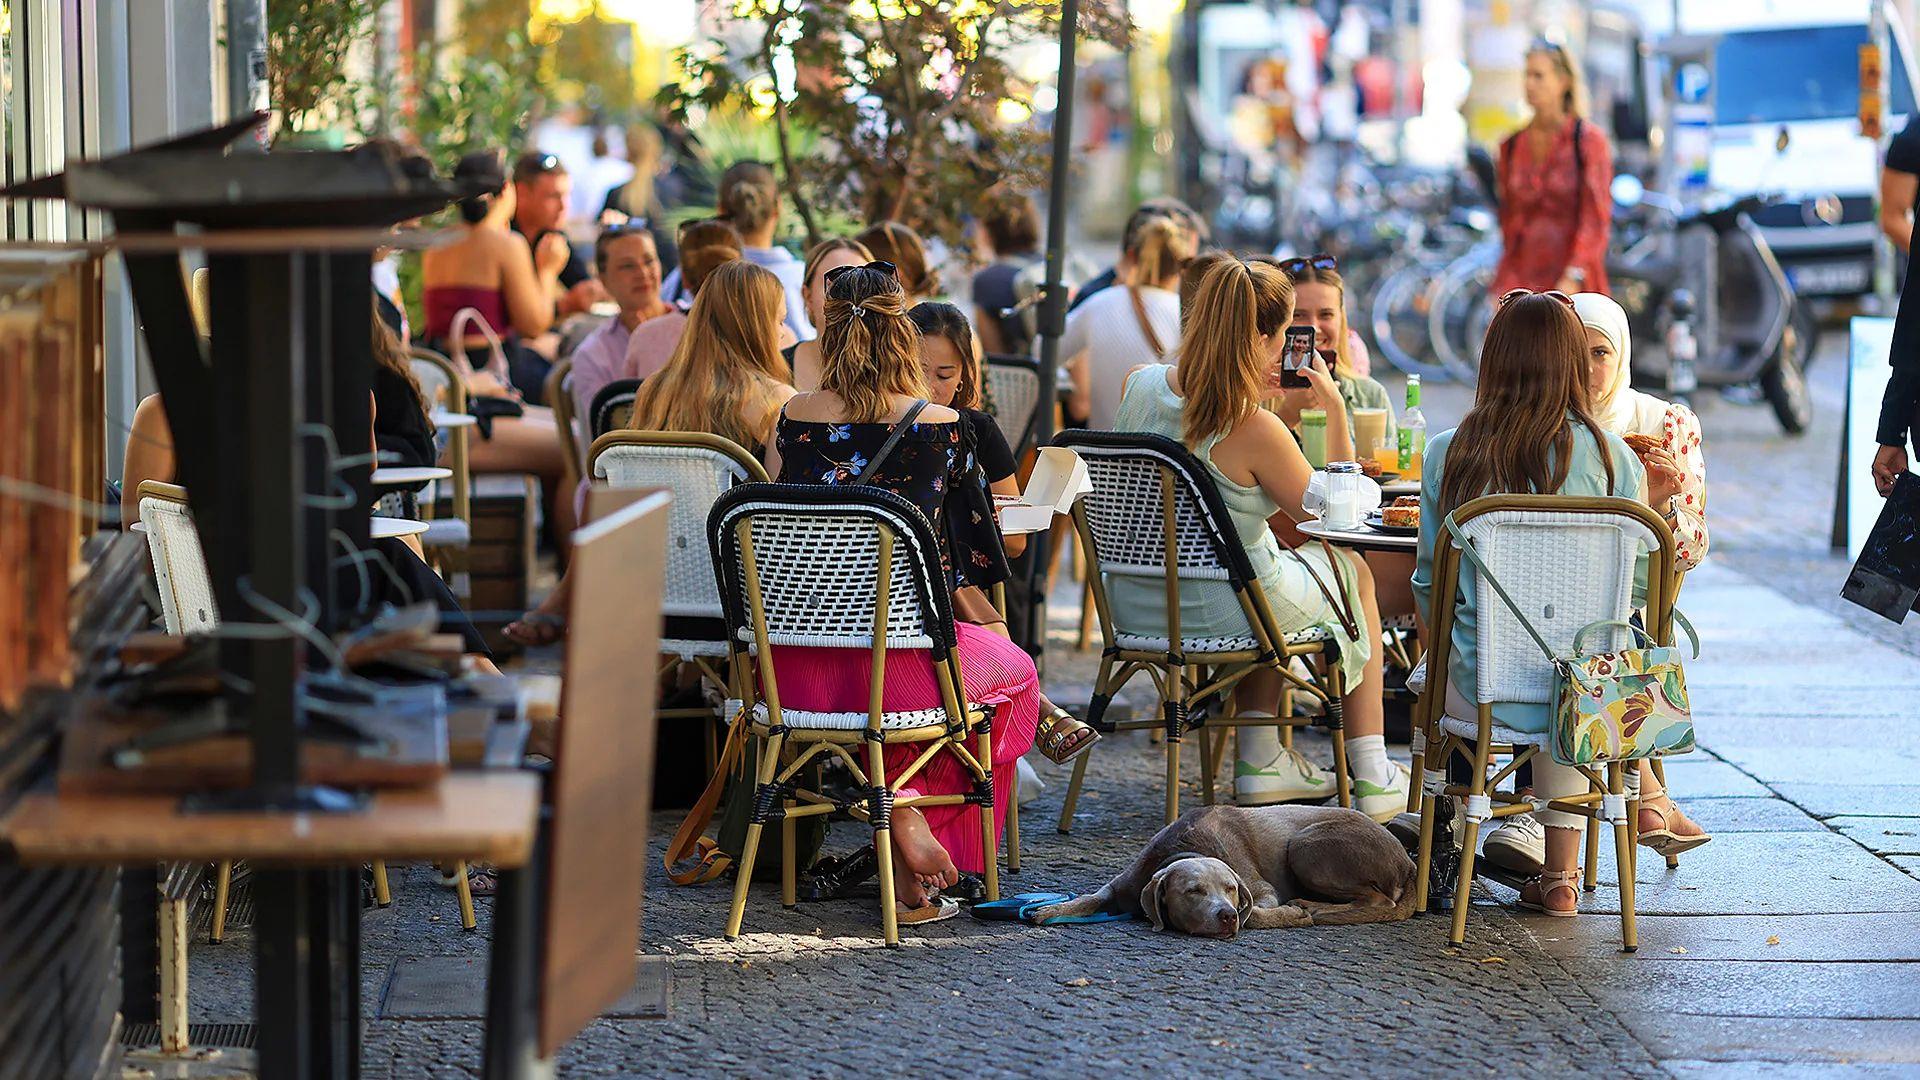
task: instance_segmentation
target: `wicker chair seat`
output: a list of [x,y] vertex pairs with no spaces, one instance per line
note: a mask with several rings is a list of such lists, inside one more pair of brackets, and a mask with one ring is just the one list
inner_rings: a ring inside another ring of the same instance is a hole
[[[1212,653],[1252,651],[1259,649],[1259,643],[1251,636],[1222,636],[1218,637],[1183,638],[1181,642],[1181,652],[1188,655]],[[1164,653],[1170,649],[1170,639],[1164,636],[1155,637],[1116,632],[1114,639],[1115,646],[1123,651]],[[1311,627],[1287,634],[1283,640],[1288,646],[1331,640],[1330,634],[1318,627]]]
[[[1490,729],[1493,743],[1499,745],[1528,746],[1547,746],[1550,736],[1546,733],[1533,733],[1521,732],[1494,722]],[[1447,733],[1472,741],[1478,739],[1479,729],[1477,720],[1459,718],[1447,714],[1441,718],[1441,727]]]
[[[782,721],[788,728],[799,730],[857,731],[867,728],[869,715],[865,712],[820,712],[783,708],[781,712]],[[945,708],[936,708],[882,712],[881,727],[885,730],[902,730],[943,726],[949,722]],[[768,709],[764,703],[755,703],[752,713],[752,723],[764,727],[768,721]]]

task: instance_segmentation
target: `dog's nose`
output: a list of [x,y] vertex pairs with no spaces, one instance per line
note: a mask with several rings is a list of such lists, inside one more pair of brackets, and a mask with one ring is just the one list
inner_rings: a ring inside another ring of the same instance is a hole
[[1238,926],[1238,911],[1234,906],[1222,903],[1215,906],[1212,914],[1215,922],[1224,937],[1232,937],[1237,934]]

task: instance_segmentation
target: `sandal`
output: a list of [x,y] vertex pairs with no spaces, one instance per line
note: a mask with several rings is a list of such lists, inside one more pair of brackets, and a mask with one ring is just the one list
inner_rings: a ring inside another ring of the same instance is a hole
[[1712,839],[1712,835],[1704,831],[1693,835],[1683,835],[1673,832],[1671,825],[1672,817],[1678,816],[1685,820],[1685,815],[1677,806],[1670,803],[1670,809],[1663,811],[1649,804],[1648,800],[1665,796],[1667,792],[1662,788],[1650,792],[1642,791],[1638,812],[1655,814],[1660,822],[1659,828],[1638,830],[1638,842],[1664,857],[1671,858],[1704,845]]
[[1056,706],[1051,714],[1041,717],[1036,731],[1035,744],[1049,760],[1060,765],[1068,764],[1092,747],[1102,737],[1099,731]]
[[525,612],[522,617],[503,628],[503,634],[515,643],[528,647],[543,647],[557,643],[566,636],[567,623],[564,616],[536,611]]
[[[1520,892],[1519,907],[1556,917],[1576,917],[1578,913],[1580,871],[1576,870],[1562,872],[1546,871],[1525,883]],[[1575,902],[1572,908],[1564,909],[1547,906],[1547,897],[1561,888],[1573,893]]]
[[901,927],[914,926],[943,921],[959,916],[961,908],[959,902],[950,898],[936,897],[920,907],[910,908],[899,902],[895,903],[896,924]]

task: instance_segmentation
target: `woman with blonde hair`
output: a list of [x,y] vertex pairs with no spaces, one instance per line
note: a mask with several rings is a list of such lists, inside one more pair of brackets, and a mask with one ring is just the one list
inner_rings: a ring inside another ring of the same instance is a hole
[[[636,397],[630,426],[636,430],[702,432],[722,436],[757,454],[766,443],[782,406],[792,395],[776,348],[785,310],[785,291],[773,273],[738,259],[718,267],[705,281],[689,315],[686,329],[667,364],[643,383]],[[503,630],[510,639],[527,646],[549,645],[563,636],[572,576],[569,572],[539,606]]]
[[[827,294],[826,276],[839,267],[864,265],[875,260],[875,255],[857,239],[834,237],[820,241],[807,252],[802,279],[802,294],[808,319],[816,326],[824,325]],[[793,386],[802,392],[818,389],[821,369],[821,343],[817,337],[797,344],[782,352],[791,367]]]
[[[1313,471],[1280,418],[1260,406],[1278,391],[1277,367],[1294,307],[1293,282],[1271,262],[1221,260],[1198,284],[1186,334],[1179,344],[1178,365],[1146,364],[1127,375],[1113,425],[1116,430],[1156,433],[1183,442],[1207,468],[1282,631],[1321,629],[1337,643],[1344,684],[1333,689],[1342,696],[1355,807],[1382,822],[1404,810],[1409,777],[1407,768],[1391,761],[1385,751],[1379,616],[1368,564],[1351,552],[1320,547],[1285,552],[1269,527],[1269,518],[1305,519],[1302,501]],[[1275,727],[1238,728],[1237,802],[1250,804],[1327,798],[1336,794],[1331,774],[1282,746]],[[1244,635],[1245,615],[1227,582],[1182,582],[1179,601],[1182,632],[1195,637]],[[1108,593],[1118,621],[1149,628],[1166,623],[1166,594],[1162,585],[1116,579]],[[1243,716],[1276,715],[1284,683],[1278,672],[1264,669],[1244,679],[1235,692],[1236,713]],[[1324,364],[1316,361],[1319,378],[1332,390]]]
[[[820,389],[795,395],[783,410],[767,458],[768,471],[782,482],[845,485],[860,479],[914,503],[925,515],[940,543],[945,579],[954,580],[950,535],[972,533],[968,545],[986,551],[997,545],[992,521],[948,520],[948,495],[967,482],[962,466],[966,445],[962,418],[954,409],[928,403],[918,330],[907,316],[906,294],[891,266],[877,263],[829,272]],[[984,873],[977,805],[895,810],[890,838],[900,922],[911,925],[953,916],[959,908],[931,894],[957,885],[961,871]],[[957,654],[970,700],[995,708],[991,767],[1010,769],[1033,744],[1039,719],[1039,687],[1033,661],[1020,647],[982,627],[961,621],[957,626]],[[866,712],[874,677],[867,652],[775,645],[782,704],[791,709]],[[884,709],[899,710],[937,707],[940,698],[925,651],[889,648],[886,657]],[[939,754],[901,792],[942,796],[972,791],[972,777],[952,755]],[[900,775],[919,757],[920,747],[903,744],[885,747],[889,775]],[[994,804],[995,829],[1004,827],[1005,799]],[[880,453],[897,428],[900,436],[889,453]]]
[[1124,287],[1103,289],[1071,312],[1058,350],[1072,378],[1073,390],[1067,408],[1074,416],[1085,416],[1089,427],[1098,430],[1113,428],[1125,377],[1134,367],[1167,361],[1180,340],[1181,314],[1178,290],[1183,267],[1197,255],[1198,237],[1171,215],[1151,215],[1135,234],[1134,245],[1126,254],[1132,270]]
[[[1427,446],[1421,488],[1421,522],[1413,587],[1425,626],[1433,621],[1433,565],[1448,514],[1487,493],[1525,493],[1642,498],[1647,486],[1645,471],[1627,444],[1594,417],[1585,332],[1569,296],[1516,290],[1501,297],[1484,341],[1474,404],[1458,427],[1435,436]],[[1583,818],[1552,809],[1533,813],[1544,828],[1542,871],[1521,893],[1522,906],[1568,917],[1579,911],[1578,858]],[[1462,574],[1454,609],[1445,709],[1450,716],[1472,717],[1477,712],[1466,696],[1477,683],[1479,607],[1500,601],[1483,597],[1476,574]],[[1539,801],[1570,797],[1588,790],[1584,774],[1541,754],[1533,759],[1532,792]],[[1535,703],[1494,703],[1493,721],[1518,732],[1545,733],[1549,724],[1548,706]],[[1638,565],[1636,590],[1645,590],[1645,556]]]
[[1605,264],[1611,217],[1612,150],[1604,131],[1584,117],[1580,69],[1566,46],[1540,38],[1528,49],[1525,61],[1524,92],[1533,115],[1528,125],[1501,144],[1497,162],[1498,204],[1503,247],[1493,284],[1493,295],[1501,296],[1513,289],[1608,292]]

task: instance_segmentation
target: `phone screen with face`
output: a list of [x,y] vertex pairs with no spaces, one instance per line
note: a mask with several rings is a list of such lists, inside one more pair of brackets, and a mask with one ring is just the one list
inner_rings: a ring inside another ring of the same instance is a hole
[[1309,387],[1311,383],[1304,372],[1310,367],[1314,352],[1315,330],[1309,326],[1292,326],[1287,328],[1281,360],[1281,386],[1288,389]]

